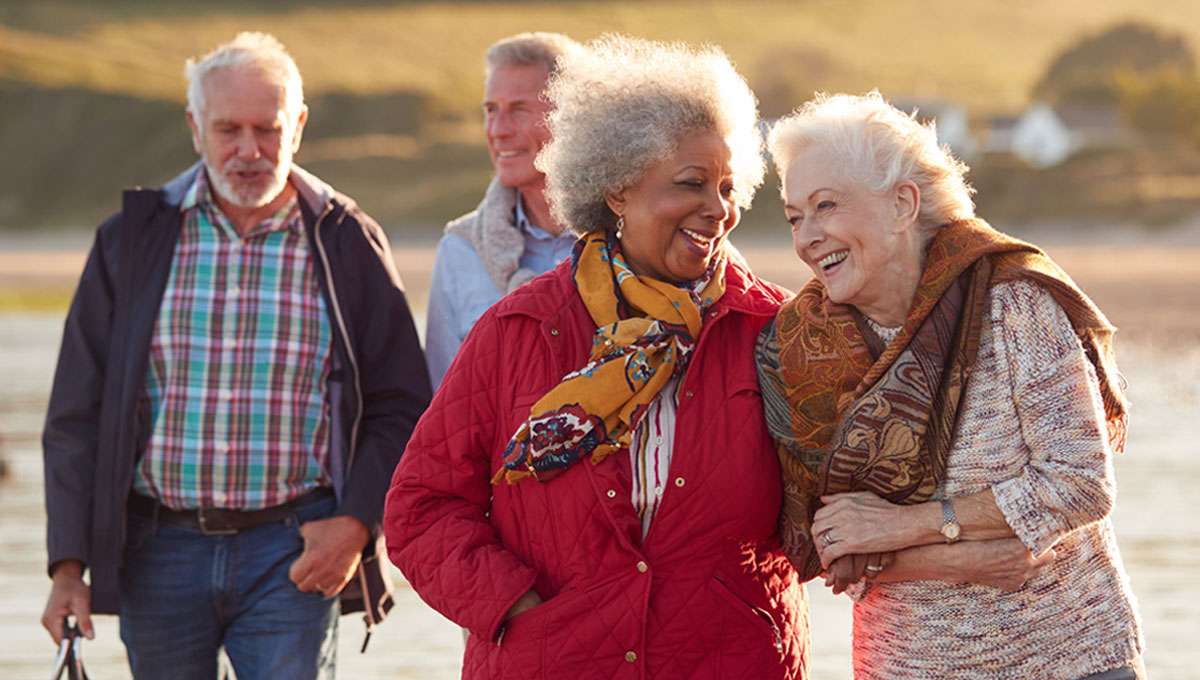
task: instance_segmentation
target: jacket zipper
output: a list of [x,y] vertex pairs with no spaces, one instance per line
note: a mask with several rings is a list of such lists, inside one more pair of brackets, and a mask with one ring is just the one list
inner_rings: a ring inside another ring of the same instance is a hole
[[[328,205],[316,221],[314,227],[314,241],[323,266],[325,280],[338,329],[343,339],[352,373],[356,399],[356,410],[350,433],[350,448],[343,474],[348,478],[357,452],[357,438],[363,410],[363,400],[358,366],[340,305],[338,293],[332,275],[332,270],[321,237],[321,226],[333,209],[333,205]],[[355,571],[362,594],[366,631],[360,653],[365,653],[375,624],[363,565],[361,559]]]
[[360,650],[360,654],[365,653],[370,641],[374,627],[377,623],[374,618],[372,608],[374,603],[370,600],[371,596],[361,558],[356,571],[363,600],[364,620],[366,629],[363,641]]
[[746,607],[755,615],[769,625],[773,633],[774,641],[773,645],[778,653],[783,654],[784,650],[781,631],[770,612],[760,607],[751,604],[732,591],[719,576],[714,576],[715,580],[720,583],[723,589],[730,595],[732,599]]
[[774,634],[774,647],[778,653],[783,654],[783,645],[781,632],[770,613],[761,608],[750,605],[750,609],[765,620],[770,626]]
[[352,374],[356,398],[356,411],[350,434],[350,448],[344,473],[349,476],[356,454],[358,430],[361,422],[363,400],[358,365],[344,320],[326,251],[320,236],[321,228],[324,220],[332,211],[332,206],[328,206],[317,220],[314,227],[314,241],[323,265],[325,280],[328,288],[336,322],[346,348]]

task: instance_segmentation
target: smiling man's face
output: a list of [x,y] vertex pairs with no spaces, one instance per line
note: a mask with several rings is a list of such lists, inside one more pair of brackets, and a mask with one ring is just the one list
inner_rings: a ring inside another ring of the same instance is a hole
[[545,176],[534,167],[535,158],[550,136],[544,120],[550,107],[541,97],[549,76],[548,69],[541,65],[514,65],[497,67],[491,70],[486,83],[483,107],[486,137],[489,154],[496,176],[503,186],[518,189],[540,188]]

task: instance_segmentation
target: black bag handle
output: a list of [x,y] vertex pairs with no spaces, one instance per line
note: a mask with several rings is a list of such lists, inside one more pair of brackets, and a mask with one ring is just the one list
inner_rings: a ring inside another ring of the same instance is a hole
[[68,618],[64,618],[63,625],[63,634],[52,674],[50,680],[62,680],[65,672],[67,680],[90,680],[83,663],[82,654],[82,648],[83,634],[75,623],[71,623]]

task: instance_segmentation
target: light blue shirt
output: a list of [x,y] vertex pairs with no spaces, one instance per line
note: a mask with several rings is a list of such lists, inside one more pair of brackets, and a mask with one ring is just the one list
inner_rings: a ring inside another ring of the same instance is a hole
[[[445,234],[439,242],[436,253],[427,312],[426,358],[433,388],[437,389],[467,334],[483,313],[503,296],[495,285],[469,240],[457,234]],[[519,262],[519,267],[540,273],[548,271],[570,255],[577,236],[567,228],[557,236],[531,223],[524,212],[521,200],[516,200],[515,223],[524,236],[524,250]]]

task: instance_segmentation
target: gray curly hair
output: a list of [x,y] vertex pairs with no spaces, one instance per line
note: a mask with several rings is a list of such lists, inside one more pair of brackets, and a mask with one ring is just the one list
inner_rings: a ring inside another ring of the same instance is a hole
[[730,148],[734,201],[739,208],[748,209],[765,173],[756,98],[721,49],[709,45],[698,49],[679,43],[664,43],[608,34],[588,44],[584,50],[563,55],[545,94],[553,108],[547,119],[552,138],[537,156],[536,165],[546,176],[546,193],[555,219],[581,233],[616,227],[616,216],[606,203],[606,196],[636,183],[651,164],[670,155],[687,134],[702,130],[716,132]]
[[887,102],[876,89],[864,96],[817,93],[814,98],[775,124],[769,133],[768,147],[781,179],[794,157],[804,149],[813,146],[825,147],[839,156],[850,176],[876,192],[886,191],[905,181],[912,181],[920,190],[919,222],[928,231],[954,220],[974,217],[973,190],[964,178],[968,167],[952,155],[948,148],[939,146],[933,124],[924,125]]

